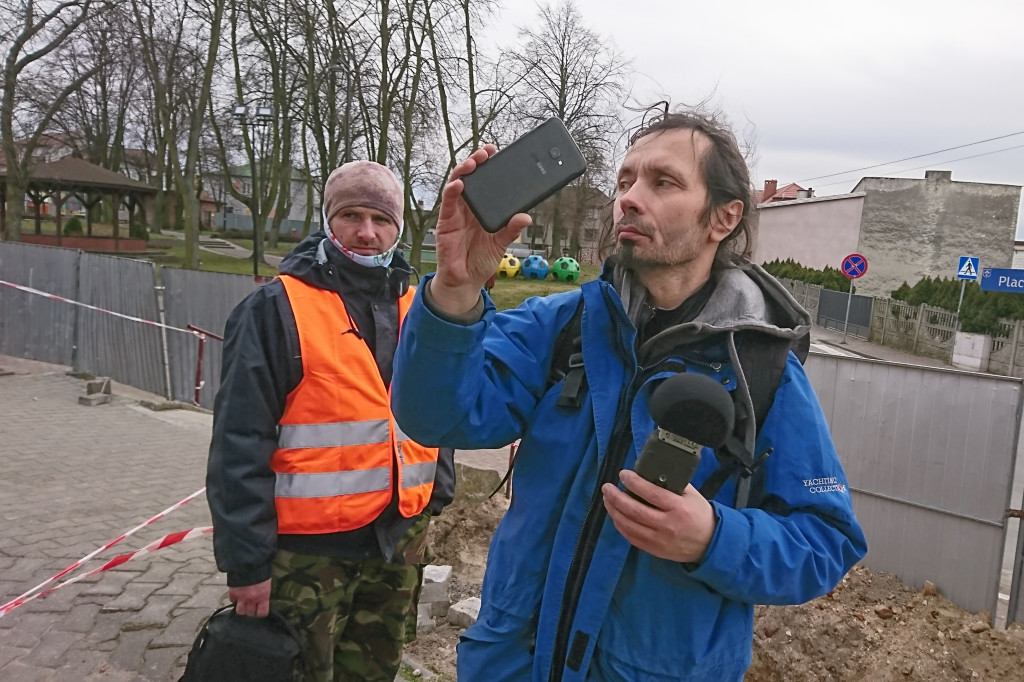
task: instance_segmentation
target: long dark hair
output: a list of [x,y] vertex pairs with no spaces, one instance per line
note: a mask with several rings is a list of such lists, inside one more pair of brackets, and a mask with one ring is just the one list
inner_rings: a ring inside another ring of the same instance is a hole
[[[673,130],[690,130],[707,138],[710,145],[699,161],[708,194],[708,200],[701,219],[706,225],[716,210],[737,199],[743,203],[743,213],[735,229],[719,244],[716,259],[731,251],[747,259],[751,255],[753,246],[751,219],[754,210],[752,188],[747,164],[736,138],[727,124],[720,116],[696,111],[669,112],[666,104],[661,105],[665,108],[652,118],[644,121],[629,137],[629,147],[648,135]],[[617,243],[613,220],[606,224],[599,241],[599,255],[603,260],[612,253]]]

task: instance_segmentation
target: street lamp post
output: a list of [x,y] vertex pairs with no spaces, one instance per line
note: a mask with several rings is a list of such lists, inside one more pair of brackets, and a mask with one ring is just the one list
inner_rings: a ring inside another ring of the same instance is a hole
[[[242,104],[238,104],[233,107],[232,114],[238,121],[241,127],[243,136],[247,135],[248,123],[254,127],[254,133],[259,130],[258,143],[259,156],[255,155],[250,167],[252,182],[252,195],[253,205],[260,205],[265,194],[263,190],[264,166],[266,159],[266,129],[275,116],[273,110],[270,106],[262,105],[252,107]],[[259,277],[259,264],[262,259],[262,248],[264,225],[257,225],[257,219],[263,220],[264,216],[253,215],[253,271],[254,277]]]

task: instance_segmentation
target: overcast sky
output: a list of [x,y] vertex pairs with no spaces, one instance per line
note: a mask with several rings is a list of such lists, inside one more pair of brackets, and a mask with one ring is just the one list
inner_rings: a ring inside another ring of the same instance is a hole
[[[816,196],[848,192],[864,176],[923,178],[926,169],[952,170],[954,180],[1024,185],[1024,1],[1020,0],[895,0],[755,2],[751,0],[576,0],[588,27],[612,41],[632,67],[635,99],[646,103],[668,98],[675,103],[694,103],[708,97],[726,112],[738,130],[750,125],[756,131],[757,157],[752,179],[759,188],[767,178],[814,188]],[[491,34],[498,44],[507,45],[516,39],[516,28],[535,22],[536,4],[522,0],[507,0]],[[834,177],[821,177],[998,137],[1002,139]],[[1024,219],[1018,222],[1018,239],[1024,239]]]

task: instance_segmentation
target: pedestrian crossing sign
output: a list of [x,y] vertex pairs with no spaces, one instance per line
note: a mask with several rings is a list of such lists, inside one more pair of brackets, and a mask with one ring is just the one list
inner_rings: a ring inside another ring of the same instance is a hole
[[959,261],[957,279],[977,281],[979,268],[980,258],[967,256],[960,256]]

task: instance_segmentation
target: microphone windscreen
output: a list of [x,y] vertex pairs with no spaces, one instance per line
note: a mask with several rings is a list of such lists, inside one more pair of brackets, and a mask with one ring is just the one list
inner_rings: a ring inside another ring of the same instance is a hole
[[722,445],[733,429],[735,413],[733,401],[729,393],[718,381],[697,373],[679,373],[665,380],[654,391],[649,402],[650,412],[658,427],[703,445],[714,448]]

